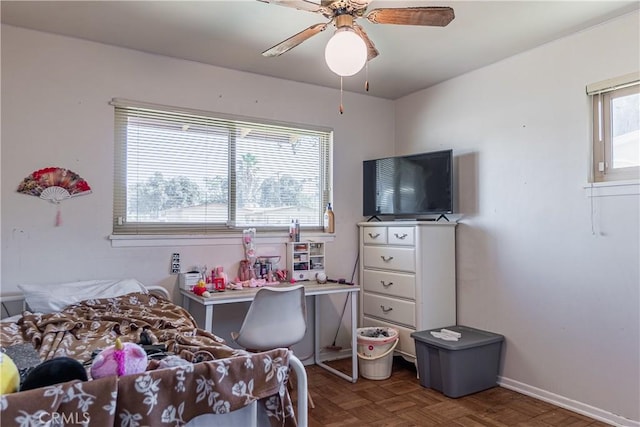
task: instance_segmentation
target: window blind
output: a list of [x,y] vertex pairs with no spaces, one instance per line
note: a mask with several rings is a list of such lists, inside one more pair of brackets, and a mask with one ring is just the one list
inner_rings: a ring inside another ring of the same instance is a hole
[[114,234],[208,234],[250,227],[275,230],[287,230],[292,219],[298,219],[303,228],[318,229],[322,227],[324,207],[330,198],[332,132],[327,129],[287,124],[262,122],[252,119],[214,114],[208,112],[153,105],[118,99],[113,99],[112,104],[115,108],[115,131]]

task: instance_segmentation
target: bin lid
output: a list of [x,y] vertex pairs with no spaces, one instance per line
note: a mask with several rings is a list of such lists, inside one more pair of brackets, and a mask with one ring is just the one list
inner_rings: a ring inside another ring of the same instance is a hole
[[421,342],[438,347],[450,350],[461,350],[500,342],[504,340],[504,336],[502,335],[469,327],[457,325],[459,326],[451,326],[444,328],[446,329],[458,332],[463,336],[457,341],[446,341],[442,339],[434,337],[430,332],[434,331],[438,332],[443,328],[438,328],[429,330],[413,332],[411,335],[416,341]]

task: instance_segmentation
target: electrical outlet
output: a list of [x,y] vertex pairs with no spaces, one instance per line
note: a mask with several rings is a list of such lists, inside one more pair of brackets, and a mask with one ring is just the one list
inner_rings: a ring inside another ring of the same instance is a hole
[[171,274],[179,274],[181,270],[180,263],[180,254],[178,253],[174,253],[172,254],[171,267]]

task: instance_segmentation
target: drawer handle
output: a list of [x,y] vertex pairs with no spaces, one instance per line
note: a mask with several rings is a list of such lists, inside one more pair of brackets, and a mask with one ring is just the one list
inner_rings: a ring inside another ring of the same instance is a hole
[[393,260],[394,257],[392,256],[387,257],[383,255],[381,255],[381,259],[385,262],[389,262],[389,261]]
[[382,280],[380,281],[383,287],[385,287],[385,288],[390,286],[393,285],[393,282],[384,283],[386,282]]
[[381,305],[380,304],[381,310],[382,308],[383,313],[387,313],[393,310],[393,308],[391,307],[385,308],[385,306]]
[[369,237],[373,239],[375,239],[379,237],[381,235],[378,233],[374,234],[370,233],[368,233]]
[[404,233],[401,235],[400,235],[397,233],[395,233],[395,237],[398,239],[403,240],[408,236],[406,233]]

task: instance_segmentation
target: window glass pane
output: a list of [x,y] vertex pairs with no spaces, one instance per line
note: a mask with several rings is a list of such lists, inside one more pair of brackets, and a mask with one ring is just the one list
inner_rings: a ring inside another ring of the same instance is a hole
[[239,135],[236,149],[237,213],[236,224],[243,226],[288,226],[292,218],[298,219],[301,225],[318,226],[320,207],[322,202],[321,147],[321,138],[315,135],[299,135],[292,133],[268,133],[258,130],[252,130],[243,137]]
[[126,222],[165,222],[198,223],[206,221],[224,223],[228,220],[228,132],[224,129],[215,129],[211,126],[193,125],[182,123],[172,123],[166,119],[160,119],[129,117],[127,127],[127,168],[126,172],[127,194]]
[[618,168],[635,167],[640,166],[640,94],[635,94],[618,97],[612,99],[612,117],[611,121],[612,145],[611,149],[612,153],[612,168]]

